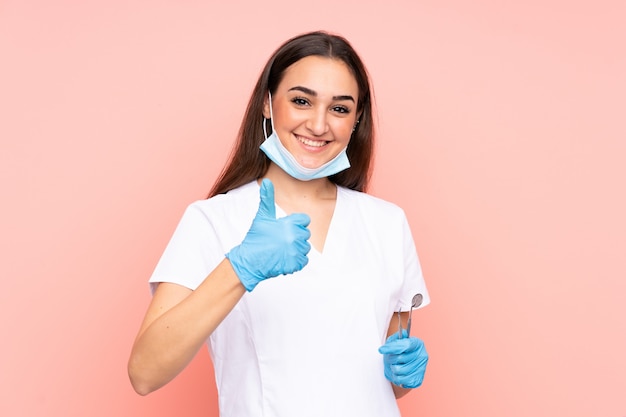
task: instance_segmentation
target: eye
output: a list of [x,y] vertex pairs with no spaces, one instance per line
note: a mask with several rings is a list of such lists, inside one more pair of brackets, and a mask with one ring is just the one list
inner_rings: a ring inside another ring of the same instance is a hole
[[337,105],[338,106],[334,106],[330,109],[334,112],[336,112],[342,114],[348,114],[350,113],[350,109],[349,108],[345,106]]
[[291,102],[297,105],[298,106],[307,106],[310,104],[308,100],[306,98],[302,97],[295,97],[291,99]]

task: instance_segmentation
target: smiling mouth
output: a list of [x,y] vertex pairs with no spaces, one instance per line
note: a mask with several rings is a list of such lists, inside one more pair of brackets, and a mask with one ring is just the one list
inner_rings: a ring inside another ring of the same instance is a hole
[[297,140],[304,144],[304,145],[314,147],[320,147],[324,146],[329,143],[329,141],[319,140],[313,140],[303,137],[296,135]]

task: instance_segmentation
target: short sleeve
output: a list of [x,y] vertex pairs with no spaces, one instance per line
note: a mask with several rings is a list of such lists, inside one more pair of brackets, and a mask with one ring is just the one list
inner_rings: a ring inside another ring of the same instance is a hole
[[193,290],[197,288],[214,268],[223,260],[224,256],[217,234],[210,220],[197,203],[193,203],[187,208],[158,263],[149,281],[153,292],[156,283],[167,282],[179,284]]
[[411,307],[412,299],[415,294],[422,294],[423,298],[420,308],[424,307],[430,303],[430,297],[425,283],[419,258],[411,231],[406,217],[403,212],[402,223],[402,241],[404,265],[404,280],[403,287],[400,293],[401,298],[398,307],[403,311],[408,311]]

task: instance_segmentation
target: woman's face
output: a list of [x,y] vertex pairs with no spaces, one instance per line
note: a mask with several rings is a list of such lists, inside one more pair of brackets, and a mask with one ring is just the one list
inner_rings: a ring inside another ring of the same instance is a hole
[[[340,60],[317,56],[308,56],[296,62],[286,69],[283,78],[272,97],[273,124],[282,144],[296,159],[303,166],[309,168],[317,168],[335,157],[348,145],[357,117],[358,84],[348,66]],[[267,98],[263,112],[266,118],[270,118],[269,101]]]

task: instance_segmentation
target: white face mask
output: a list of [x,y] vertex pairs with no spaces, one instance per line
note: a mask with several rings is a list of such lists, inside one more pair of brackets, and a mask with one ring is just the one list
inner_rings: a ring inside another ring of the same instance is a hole
[[317,168],[308,168],[304,167],[298,163],[293,155],[284,147],[279,138],[274,127],[271,98],[271,92],[269,98],[270,120],[272,128],[272,133],[268,138],[266,130],[266,119],[263,120],[263,129],[265,140],[261,145],[260,148],[271,160],[292,177],[302,181],[307,181],[320,178],[327,177],[342,171],[350,167],[345,148],[335,157],[330,161]]

